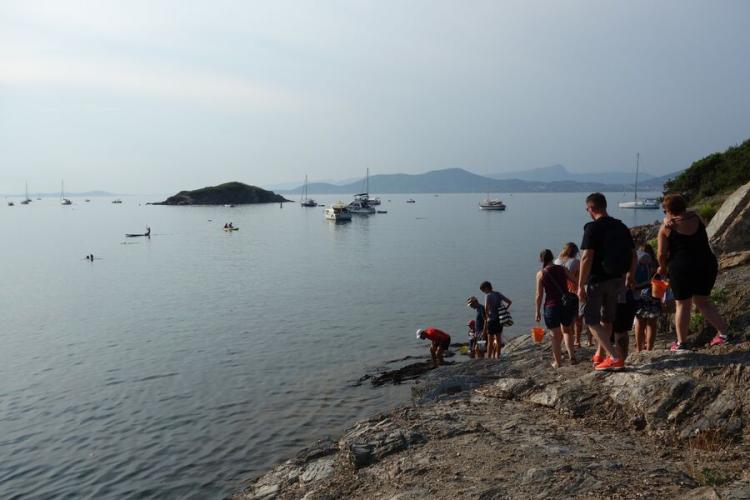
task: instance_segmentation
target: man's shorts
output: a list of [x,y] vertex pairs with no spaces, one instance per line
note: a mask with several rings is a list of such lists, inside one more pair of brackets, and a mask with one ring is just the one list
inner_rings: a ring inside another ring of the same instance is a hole
[[559,304],[554,306],[544,307],[544,320],[545,324],[548,329],[554,329],[559,327],[562,325],[566,327],[572,323],[573,319],[569,314],[565,312],[563,306]]
[[583,307],[583,312],[584,320],[587,325],[595,325],[601,323],[613,323],[615,319],[618,300],[618,296],[623,292],[624,286],[624,282],[623,278],[615,278],[604,281],[586,285],[587,299]]
[[488,335],[502,335],[503,328],[498,319],[490,319],[487,323],[487,329]]
[[451,340],[449,336],[446,340],[439,344],[439,347],[442,348],[443,351],[447,351],[450,347]]
[[632,330],[636,311],[636,303],[632,292],[628,290],[618,303],[616,310],[615,319],[613,323],[613,333],[626,333]]

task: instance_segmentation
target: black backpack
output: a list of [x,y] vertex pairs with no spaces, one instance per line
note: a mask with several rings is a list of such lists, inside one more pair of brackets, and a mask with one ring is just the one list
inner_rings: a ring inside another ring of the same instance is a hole
[[633,249],[633,244],[631,235],[629,230],[620,220],[612,218],[605,229],[603,241],[603,251],[602,268],[606,274],[613,276],[623,276],[629,271],[632,263]]

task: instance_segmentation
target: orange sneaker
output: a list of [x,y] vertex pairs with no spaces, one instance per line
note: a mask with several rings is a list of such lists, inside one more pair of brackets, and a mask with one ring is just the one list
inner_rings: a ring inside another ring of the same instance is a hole
[[601,371],[602,370],[615,370],[624,367],[624,360],[620,359],[616,360],[610,356],[603,361],[595,366],[595,370]]
[[603,362],[606,360],[606,356],[600,356],[596,354],[595,353],[592,357],[592,362],[594,367]]

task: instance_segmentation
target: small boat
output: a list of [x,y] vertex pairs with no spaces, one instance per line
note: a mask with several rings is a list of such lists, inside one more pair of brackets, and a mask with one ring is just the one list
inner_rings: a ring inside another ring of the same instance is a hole
[[410,198],[406,200],[406,203],[409,203],[412,204],[417,202],[413,199]]
[[386,210],[377,210],[377,213],[380,214],[386,214],[389,212]]
[[633,201],[627,202],[622,202],[618,204],[619,208],[628,209],[660,209],[660,202],[656,199],[643,199],[639,200],[637,195],[639,166],[639,153],[636,154],[636,171],[634,189],[634,197]]
[[308,178],[305,174],[305,181],[303,187],[303,194],[300,202],[300,206],[305,207],[316,207],[317,203],[315,200],[308,197]]
[[11,207],[15,206],[14,202],[11,201],[7,203],[9,207]]
[[130,238],[137,237],[150,237],[151,233],[151,231],[150,227],[147,227],[145,233],[140,233],[136,234],[132,233],[126,233],[125,236]]
[[332,220],[337,222],[346,221],[351,221],[352,215],[347,206],[343,202],[339,201],[324,209],[324,213],[326,220]]
[[121,204],[123,203],[121,199],[116,199],[111,202],[114,204]]
[[84,202],[89,203],[90,201],[90,199],[85,199]]
[[479,206],[481,210],[486,210],[503,211],[506,209],[506,205],[499,199],[490,199],[489,197],[484,200],[479,202]]
[[61,201],[61,205],[67,206],[68,205],[72,205],[72,202],[68,199],[64,197],[64,181],[61,181],[61,198],[60,196]]
[[364,193],[354,194],[354,200],[347,207],[351,214],[362,215],[368,215],[376,213],[376,209],[372,205],[369,195],[369,167],[366,171],[366,176],[364,182]]
[[225,231],[229,232],[234,231],[238,231],[239,229],[239,227],[225,227],[224,230]]
[[26,205],[30,204],[32,200],[29,198],[28,193],[28,182],[26,182],[25,191],[25,199],[22,201],[21,202],[22,205]]
[[226,208],[232,208],[236,206],[233,204],[224,204],[223,206]]

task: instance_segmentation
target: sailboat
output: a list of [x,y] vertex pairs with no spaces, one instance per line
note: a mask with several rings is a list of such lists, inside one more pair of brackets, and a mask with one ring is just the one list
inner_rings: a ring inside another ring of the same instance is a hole
[[25,189],[25,199],[22,201],[21,202],[22,205],[27,205],[33,201],[29,198],[28,193],[28,182],[26,182]]
[[305,175],[305,180],[303,188],[303,194],[300,203],[301,207],[316,207],[318,202],[308,197],[308,177],[309,176]]
[[363,193],[355,194],[354,199],[347,207],[349,212],[360,215],[367,215],[376,213],[376,209],[370,204],[369,191],[369,167],[366,171],[365,184],[365,188]]
[[487,195],[485,199],[479,202],[480,211],[481,210],[504,211],[506,208],[506,206],[502,200],[496,198],[491,200],[490,196],[490,192],[489,181]]
[[61,181],[61,195],[60,199],[62,205],[72,205],[72,202],[68,199],[64,197],[64,181]]
[[638,184],[639,162],[639,153],[636,154],[636,172],[634,188],[634,199],[630,202],[622,202],[618,204],[619,208],[630,209],[658,209],[660,206],[659,200],[653,199],[648,199],[638,200]]

